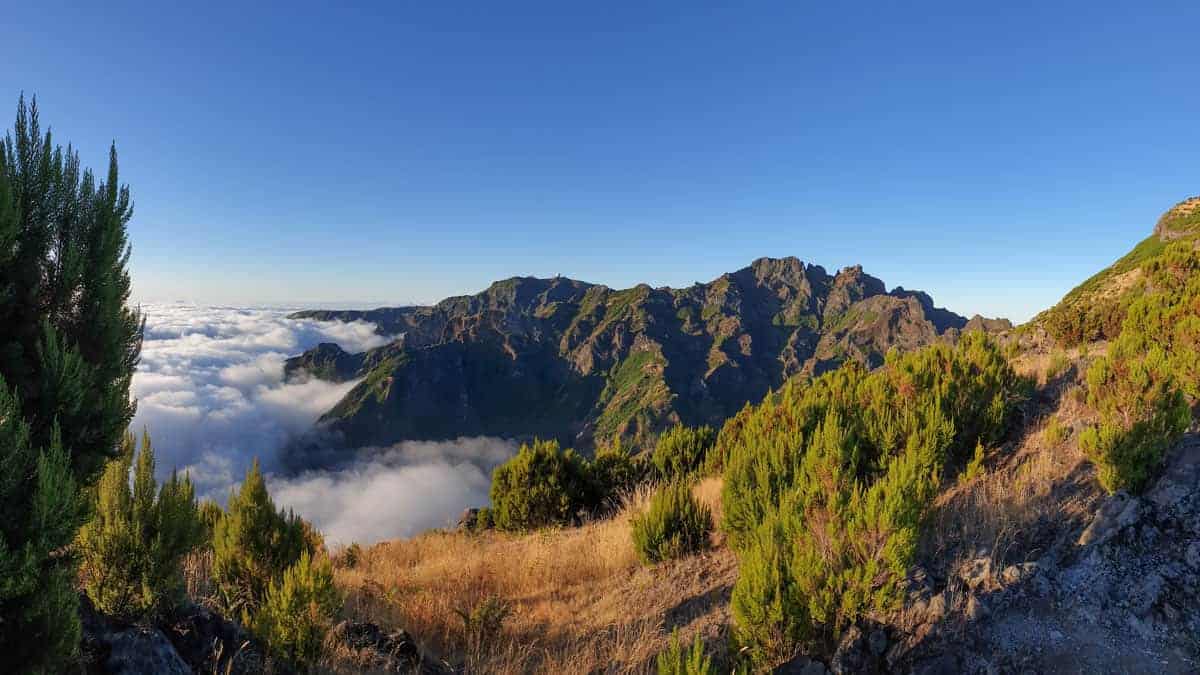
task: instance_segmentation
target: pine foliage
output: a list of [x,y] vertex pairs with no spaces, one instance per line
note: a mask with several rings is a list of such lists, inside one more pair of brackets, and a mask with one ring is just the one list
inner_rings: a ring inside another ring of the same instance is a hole
[[311,664],[320,656],[327,631],[342,602],[334,585],[331,561],[323,556],[315,557],[305,550],[296,562],[285,570],[280,578],[270,584],[261,607],[255,615],[253,624],[256,633],[265,640],[272,653],[295,665]]
[[36,100],[28,105],[21,97],[13,130],[0,143],[0,672],[60,671],[79,643],[74,559],[66,552],[82,519],[78,487],[90,484],[106,461],[117,454],[120,440],[134,412],[128,390],[141,347],[142,323],[139,314],[127,306],[129,287],[126,225],[132,212],[129,190],[119,184],[115,149],[111,150],[107,174],[100,180],[82,167],[74,148],[55,145],[49,131],[42,131]]
[[148,435],[143,435],[140,451],[134,459],[134,438],[130,434],[125,440],[123,454],[107,464],[97,487],[92,519],[79,531],[77,541],[86,591],[97,609],[121,619],[132,620],[172,608],[182,600],[185,586],[180,566],[183,556],[202,542],[204,530],[198,515],[193,486],[188,477],[175,474],[160,487],[156,484],[154,451]]
[[305,555],[312,555],[322,546],[319,537],[309,525],[293,513],[277,510],[268,492],[263,475],[256,459],[237,492],[231,495],[226,513],[216,523],[213,534],[213,573],[221,592],[226,611],[233,615],[240,615],[248,626],[266,597],[270,584]]
[[631,524],[632,535],[635,547],[643,563],[650,565],[690,554],[707,547],[713,524],[710,510],[695,499],[689,484],[680,479],[659,487],[652,496],[647,510],[634,517]]
[[568,524],[582,511],[590,510],[597,504],[597,496],[588,463],[572,450],[561,450],[557,441],[545,441],[535,440],[532,444],[522,445],[515,456],[494,470],[490,491],[493,521],[500,530],[525,531],[548,526]]
[[661,480],[669,480],[694,474],[703,468],[707,457],[716,440],[716,432],[709,426],[692,427],[677,425],[664,432],[659,438],[651,459]]
[[741,558],[732,604],[739,647],[757,663],[770,664],[787,658],[798,646],[827,647],[841,630],[865,613],[892,610],[901,599],[903,580],[914,556],[923,518],[946,473],[966,467],[977,447],[999,441],[1029,384],[1014,373],[997,346],[980,332],[964,335],[955,347],[940,343],[906,355],[890,354],[881,368],[871,373],[852,363],[808,382],[791,382],[757,407],[748,407],[727,424],[720,441],[724,453],[723,526]]
[[1097,466],[1100,483],[1108,490],[1142,490],[1156,473],[1168,449],[1179,439],[1192,420],[1189,402],[1200,400],[1200,253],[1187,243],[1169,245],[1163,254],[1142,266],[1150,291],[1131,302],[1118,338],[1113,342],[1106,355],[1096,360],[1087,372],[1089,403],[1100,416],[1097,423],[1080,433],[1080,445]]
[[713,675],[716,671],[713,667],[711,657],[706,655],[699,633],[697,633],[690,648],[683,645],[676,630],[672,635],[670,643],[666,649],[658,655],[656,659],[657,675]]

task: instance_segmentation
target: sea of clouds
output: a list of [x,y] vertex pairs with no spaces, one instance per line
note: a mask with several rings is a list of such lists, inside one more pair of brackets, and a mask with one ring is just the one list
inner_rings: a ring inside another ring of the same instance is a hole
[[477,438],[435,443],[411,442],[384,449],[362,449],[335,469],[313,469],[295,476],[284,473],[279,453],[291,441],[311,430],[318,417],[344,396],[357,382],[335,384],[314,379],[284,381],[284,360],[322,342],[334,342],[351,353],[386,344],[391,338],[377,334],[372,324],[287,319],[290,309],[214,307],[185,304],[143,305],[146,325],[142,359],[131,389],[139,404],[132,428],[150,430],[160,471],[164,475],[176,468],[189,473],[200,495],[223,502],[256,456],[269,476],[269,484],[276,502],[312,520],[332,543],[367,542],[408,535],[452,522],[465,507],[486,504],[491,469],[516,451],[513,443],[498,439]]

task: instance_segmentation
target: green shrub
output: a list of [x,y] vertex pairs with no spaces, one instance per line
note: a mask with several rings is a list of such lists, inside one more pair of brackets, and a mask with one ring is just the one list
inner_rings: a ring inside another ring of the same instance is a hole
[[631,491],[639,484],[645,480],[648,472],[644,461],[634,457],[626,446],[618,439],[611,444],[600,447],[593,459],[589,464],[589,468],[594,491],[597,499],[610,510],[618,505],[621,496]]
[[1200,262],[1200,253],[1186,242],[1168,245],[1161,254],[1142,266],[1149,290],[1130,304],[1119,336],[1111,345],[1106,355],[1095,360],[1088,372],[1088,402],[1096,411],[1100,420],[1080,434],[1080,446],[1097,466],[1099,482],[1109,491],[1123,490],[1139,491],[1145,488],[1156,474],[1167,451],[1176,443],[1191,422],[1190,400],[1193,404],[1200,396]]
[[316,559],[306,550],[300,556],[296,563],[285,570],[279,580],[271,583],[261,607],[254,616],[253,624],[255,632],[265,641],[270,651],[293,665],[311,664],[319,658],[327,631],[341,604],[340,598],[334,585],[331,563],[327,558]]
[[1042,432],[1042,439],[1045,444],[1050,447],[1055,447],[1060,445],[1067,439],[1071,432],[1070,428],[1062,424],[1058,417],[1054,416],[1049,421],[1044,428]]
[[780,662],[798,649],[827,647],[841,630],[866,613],[891,611],[902,601],[904,579],[913,560],[923,518],[946,473],[968,464],[983,447],[998,442],[1005,434],[1017,402],[1029,393],[1029,383],[1016,375],[994,342],[979,332],[963,336],[955,348],[941,343],[909,354],[890,353],[882,367],[871,373],[852,362],[811,381],[790,383],[756,407],[744,410],[727,424],[719,439],[725,450],[724,528],[741,561],[731,603],[735,621],[734,637],[740,650],[762,668]]
[[507,602],[496,596],[490,596],[472,608],[454,610],[463,623],[467,653],[477,657],[486,651],[489,647],[497,642],[503,630],[503,626],[511,614],[512,608]]
[[362,562],[364,553],[362,547],[357,543],[352,543],[343,549],[334,557],[332,561],[337,567],[347,569],[354,569]]
[[592,509],[597,502],[588,464],[572,450],[561,451],[557,441],[535,441],[531,444],[523,445],[515,456],[494,470],[490,492],[493,518],[499,530],[522,531],[571,523],[580,512]]
[[716,442],[716,432],[709,426],[692,427],[677,425],[664,432],[658,439],[652,458],[658,477],[662,480],[671,480],[688,476],[700,471],[704,465],[708,454]]
[[224,511],[219,504],[210,499],[200,500],[198,507],[198,517],[203,526],[204,535],[204,539],[210,546],[212,541],[217,524],[224,515]]
[[293,514],[277,511],[267,489],[256,459],[237,493],[231,495],[226,513],[216,524],[213,539],[213,574],[221,593],[225,611],[229,614],[242,617],[244,623],[248,625],[265,598],[270,584],[305,554],[313,555],[321,546],[318,536],[305,521]]
[[1044,374],[1045,381],[1052,381],[1067,371],[1071,365],[1071,361],[1064,351],[1056,350],[1051,356],[1047,364]]
[[632,521],[632,535],[635,547],[642,561],[648,565],[688,555],[707,547],[713,524],[710,510],[696,500],[692,493],[690,485],[682,481],[676,481],[657,488],[646,511],[635,516]]
[[670,643],[666,650],[658,654],[656,661],[658,675],[711,675],[716,672],[712,665],[712,659],[705,654],[704,646],[698,632],[689,650],[681,643],[677,631],[672,634]]
[[[127,435],[123,454],[107,465],[97,488],[93,518],[79,531],[77,549],[81,559],[86,591],[97,609],[119,618],[131,620],[173,608],[183,600],[185,587],[181,566],[183,556],[203,542],[203,525],[199,519],[192,484],[188,478],[174,475],[158,489],[154,476],[155,465],[154,452],[148,435],[144,435],[134,467],[134,438]],[[133,471],[132,487],[130,481],[131,467]]]
[[984,471],[984,463],[986,459],[986,452],[982,443],[980,441],[976,446],[975,453],[963,472],[962,477],[962,481],[970,481],[981,475]]

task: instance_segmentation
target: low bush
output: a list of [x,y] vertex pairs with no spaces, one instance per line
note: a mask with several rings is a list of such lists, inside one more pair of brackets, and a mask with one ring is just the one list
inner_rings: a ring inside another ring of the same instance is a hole
[[615,508],[620,502],[621,497],[631,491],[648,477],[649,471],[644,460],[633,457],[629,449],[618,439],[611,444],[599,448],[595,456],[588,466],[596,498],[602,507]]
[[731,600],[738,648],[760,668],[775,665],[799,649],[828,650],[839,632],[867,612],[888,612],[899,605],[926,512],[944,479],[961,467],[978,466],[982,448],[998,443],[1005,435],[1017,403],[1028,394],[1030,383],[1016,375],[996,344],[980,332],[964,335],[956,346],[938,344],[907,354],[890,353],[882,367],[870,373],[853,362],[811,381],[790,383],[756,407],[743,410],[722,431],[726,467],[723,494],[723,527],[741,562]]
[[1042,439],[1044,444],[1049,447],[1055,447],[1061,445],[1069,436],[1071,432],[1070,428],[1064,425],[1057,416],[1053,416],[1047,423],[1042,432]]
[[497,528],[512,531],[524,531],[548,526],[568,524],[597,504],[596,492],[587,462],[572,450],[561,450],[557,441],[536,441],[521,447],[515,456],[494,470],[490,492],[492,516]]
[[1088,402],[1100,419],[1080,434],[1080,446],[1096,465],[1099,481],[1108,491],[1144,489],[1157,472],[1167,451],[1185,432],[1192,419],[1189,401],[1195,403],[1200,393],[1200,252],[1185,243],[1176,243],[1142,267],[1149,286],[1148,292],[1131,303],[1118,336],[1104,356],[1096,359],[1088,370]]
[[632,522],[632,535],[635,547],[642,561],[649,565],[691,554],[707,547],[713,524],[710,510],[695,499],[689,484],[682,481],[675,481],[659,487],[652,497],[646,511],[635,516]]
[[657,675],[711,675],[716,672],[712,665],[712,659],[706,655],[699,633],[697,633],[690,648],[684,646],[676,631],[672,635],[670,643],[666,650],[658,654],[656,659]]
[[677,425],[664,432],[659,438],[652,456],[652,462],[660,480],[670,480],[689,476],[701,470],[704,465],[708,454],[716,443],[716,432],[709,426],[692,427]]

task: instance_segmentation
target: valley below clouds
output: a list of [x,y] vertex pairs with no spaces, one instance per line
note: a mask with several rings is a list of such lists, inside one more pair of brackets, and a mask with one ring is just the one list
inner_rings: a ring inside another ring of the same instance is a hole
[[390,341],[367,322],[342,323],[287,319],[290,309],[211,307],[183,304],[144,305],[146,324],[142,360],[131,387],[139,407],[132,428],[151,432],[162,476],[174,469],[189,472],[199,495],[223,503],[256,456],[264,469],[278,506],[290,508],[317,524],[332,544],[365,543],[408,535],[450,523],[466,507],[486,504],[492,468],[516,452],[515,443],[499,439],[475,438],[443,442],[406,442],[390,448],[360,449],[336,467],[285,475],[279,452],[290,442],[310,430],[320,415],[339,401],[357,382],[331,383],[315,379],[284,381],[284,360],[322,342],[335,342],[352,354]]

